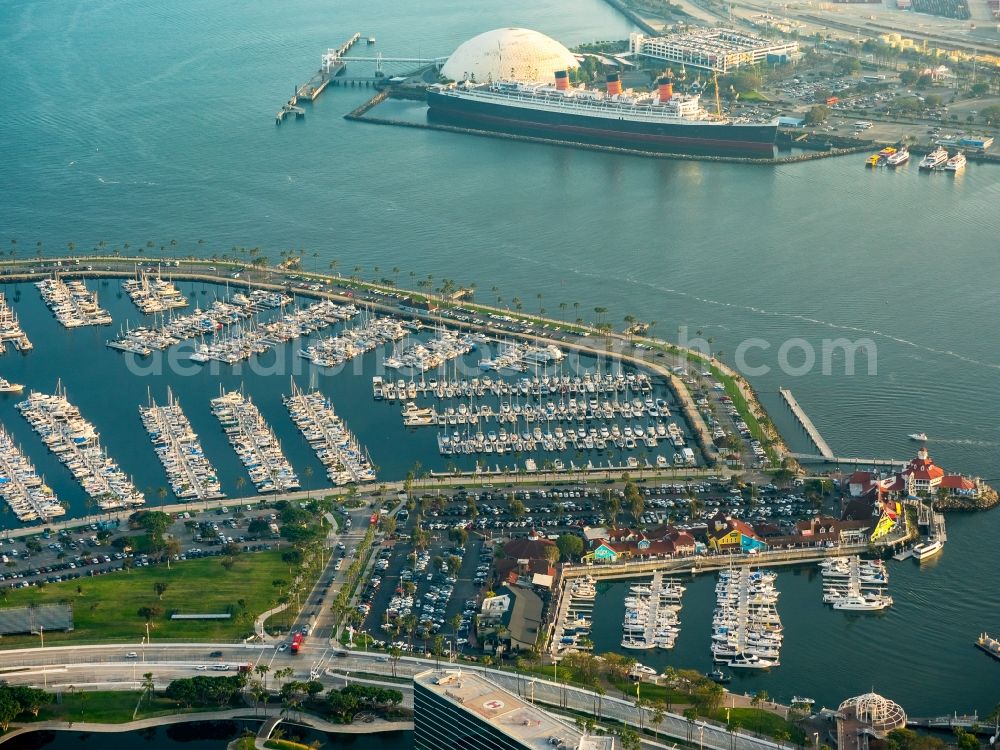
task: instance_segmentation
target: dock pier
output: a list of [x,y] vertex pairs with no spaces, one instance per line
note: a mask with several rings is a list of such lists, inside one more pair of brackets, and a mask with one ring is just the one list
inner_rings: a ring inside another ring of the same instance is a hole
[[830,460],[834,458],[834,453],[819,432],[811,420],[799,404],[789,389],[783,387],[779,387],[779,392],[796,418],[818,450],[820,455],[825,459]]
[[276,115],[276,124],[280,125],[289,114],[293,114],[297,118],[304,118],[305,110],[298,106],[299,102],[307,101],[312,103],[319,97],[329,84],[332,79],[343,72],[346,67],[343,57],[361,38],[361,32],[357,32],[337,48],[329,48],[321,57],[321,67],[310,77],[307,82],[296,88],[295,93],[288,102],[279,109]]

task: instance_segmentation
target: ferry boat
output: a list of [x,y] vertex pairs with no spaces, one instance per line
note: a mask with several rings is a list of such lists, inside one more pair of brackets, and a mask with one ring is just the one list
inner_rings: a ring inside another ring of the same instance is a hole
[[957,152],[955,155],[948,159],[944,167],[945,171],[956,172],[961,171],[966,167],[967,160],[963,152]]
[[919,165],[920,170],[928,171],[937,169],[948,161],[948,152],[941,147],[937,147],[922,159]]
[[897,152],[897,148],[889,146],[880,150],[878,153],[871,156],[866,160],[866,167],[871,168],[882,166],[888,163],[890,158],[894,156]]
[[937,538],[929,541],[917,544],[913,548],[913,555],[919,562],[930,558],[943,551],[943,542]]
[[976,646],[994,658],[1000,660],[1000,640],[997,639],[990,636],[984,632],[978,638],[975,644]]
[[673,93],[673,82],[666,78],[659,79],[657,92],[643,93],[624,91],[617,73],[607,75],[606,91],[570,86],[567,71],[556,71],[554,83],[549,84],[502,80],[479,84],[470,81],[432,86],[426,91],[430,118],[470,124],[477,127],[574,142],[661,152],[689,152],[772,155],[777,131],[777,122],[761,123],[741,122],[711,115],[701,105],[698,95]]
[[897,150],[886,158],[886,165],[890,167],[897,167],[907,162],[910,158],[910,154],[906,146],[903,146]]

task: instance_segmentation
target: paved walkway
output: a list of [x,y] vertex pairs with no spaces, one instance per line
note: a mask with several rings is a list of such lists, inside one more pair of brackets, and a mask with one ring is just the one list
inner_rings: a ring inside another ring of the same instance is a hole
[[290,602],[286,602],[262,613],[255,620],[254,626],[257,636],[262,642],[271,643],[281,640],[281,638],[269,635],[266,631],[265,627],[265,623],[268,618],[285,610],[290,606]]
[[245,708],[222,711],[185,713],[142,719],[130,722],[112,724],[108,723],[86,722],[44,721],[18,725],[0,737],[0,744],[22,734],[45,730],[108,733],[126,732],[166,725],[194,722],[242,719],[259,720],[269,717],[305,725],[323,732],[350,734],[364,734],[388,731],[404,731],[413,729],[413,722],[391,722],[381,719],[351,724],[334,724],[318,717],[303,713],[296,713],[293,719],[283,714],[280,707],[270,707],[256,710]]

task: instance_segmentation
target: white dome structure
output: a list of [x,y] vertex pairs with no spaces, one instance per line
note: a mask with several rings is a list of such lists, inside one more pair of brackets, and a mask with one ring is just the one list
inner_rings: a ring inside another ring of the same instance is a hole
[[579,67],[577,59],[564,45],[541,33],[523,28],[504,28],[485,32],[467,41],[458,47],[441,69],[442,76],[455,81],[472,80],[482,83],[492,80],[511,79],[523,82],[551,82],[556,71]]
[[839,707],[838,712],[846,721],[855,722],[878,737],[885,737],[891,730],[906,726],[906,714],[902,707],[891,700],[872,692],[846,700]]

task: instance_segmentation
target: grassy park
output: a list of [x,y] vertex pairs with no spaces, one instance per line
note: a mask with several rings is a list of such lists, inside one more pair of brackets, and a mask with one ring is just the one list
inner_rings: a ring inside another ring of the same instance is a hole
[[[45,632],[45,643],[117,641],[137,643],[145,635],[148,618],[151,639],[220,641],[234,640],[252,632],[254,617],[276,604],[280,592],[286,592],[292,577],[287,563],[283,562],[278,551],[232,557],[231,565],[223,566],[223,558],[213,557],[174,563],[170,570],[164,565],[120,571],[102,576],[3,592],[0,596],[0,607],[65,602],[73,604],[75,629],[70,632]],[[189,614],[202,613],[231,613],[229,620],[179,621],[169,619],[173,612]],[[38,645],[38,636],[9,636],[0,641],[0,649]]]
[[[150,718],[179,713],[180,707],[177,702],[157,695],[143,696],[137,712],[136,707],[141,695],[140,691],[65,691],[61,695],[58,703],[54,702],[42,708],[36,720],[43,721],[91,722],[117,724],[133,721],[133,712],[136,719]],[[199,709],[185,709],[185,711],[196,711]]]

